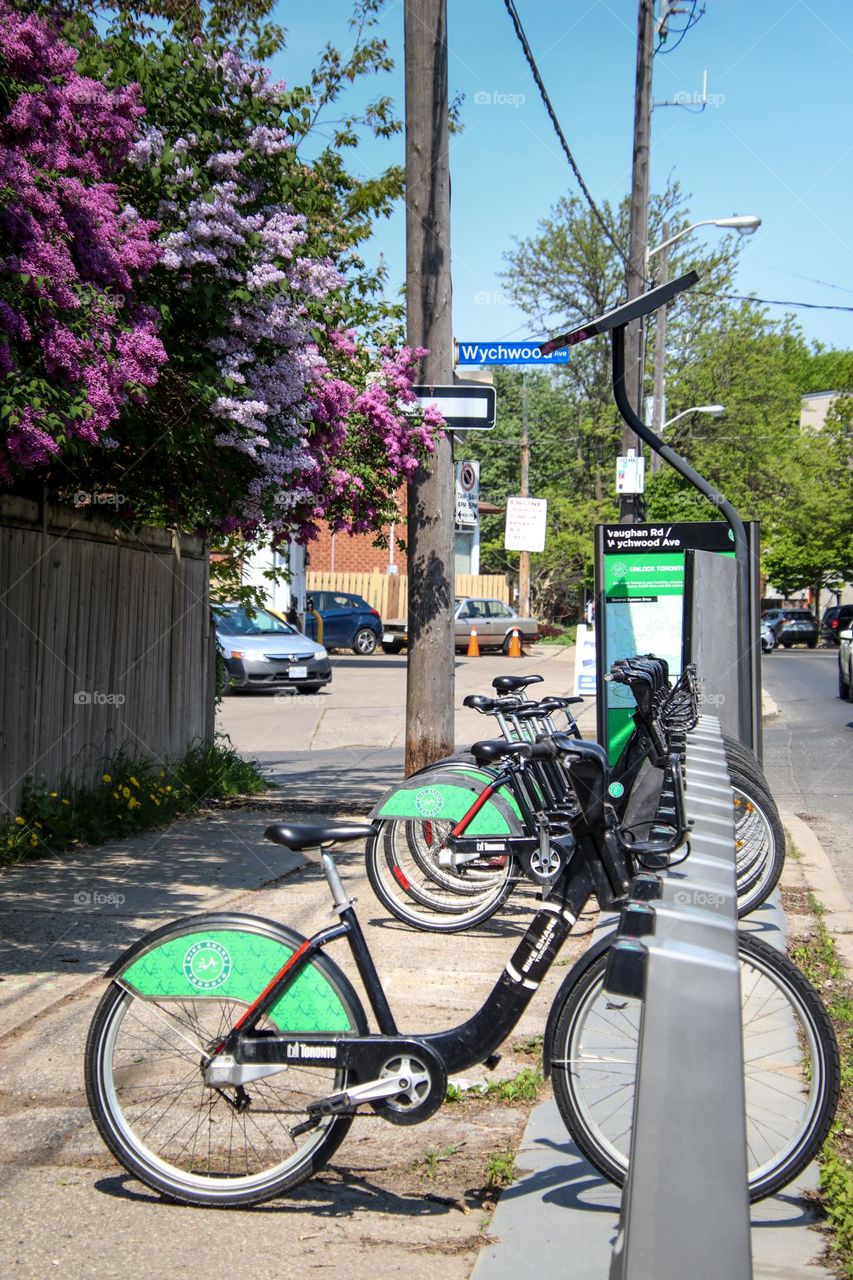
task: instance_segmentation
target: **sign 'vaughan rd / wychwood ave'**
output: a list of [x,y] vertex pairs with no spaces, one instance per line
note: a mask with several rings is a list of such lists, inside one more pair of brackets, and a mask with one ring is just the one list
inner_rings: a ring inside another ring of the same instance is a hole
[[569,355],[568,348],[564,348],[543,356],[538,339],[515,342],[503,340],[479,342],[464,342],[460,340],[456,342],[457,354],[456,365],[461,366],[517,365],[529,365],[562,364],[568,363]]
[[457,384],[445,386],[415,385],[411,389],[422,406],[435,405],[451,431],[472,430],[488,430],[494,427],[496,419],[496,392],[494,387],[477,383],[473,384]]

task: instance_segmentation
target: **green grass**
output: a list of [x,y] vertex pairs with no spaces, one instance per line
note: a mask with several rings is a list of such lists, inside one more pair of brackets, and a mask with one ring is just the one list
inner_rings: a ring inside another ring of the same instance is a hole
[[462,1150],[464,1143],[452,1143],[437,1151],[429,1150],[420,1158],[413,1161],[413,1168],[423,1170],[430,1181],[434,1181],[440,1165],[449,1161]]
[[486,1095],[502,1101],[511,1103],[523,1101],[528,1102],[535,1101],[539,1094],[543,1081],[541,1070],[538,1066],[533,1068],[524,1067],[517,1075],[510,1079],[497,1082],[490,1082],[484,1091]]
[[[540,1066],[532,1068],[525,1067],[512,1078],[500,1081],[492,1081],[473,1090],[464,1090],[453,1084],[448,1084],[445,1102],[452,1103],[461,1102],[469,1093],[478,1097],[489,1097],[494,1100],[507,1103],[532,1102],[537,1099],[543,1083],[543,1078]],[[534,1047],[541,1048],[542,1037],[532,1037],[520,1051],[532,1052]]]
[[19,814],[0,824],[0,866],[67,850],[74,847],[99,845],[106,840],[161,826],[195,811],[214,800],[260,793],[269,787],[254,763],[244,760],[224,737],[211,743],[194,743],[182,757],[160,761],[133,757],[124,750],[103,763],[100,782],[85,787],[66,777],[52,784],[44,778],[28,778],[24,784]]
[[510,1185],[515,1180],[515,1156],[511,1147],[507,1146],[504,1150],[494,1152],[488,1157],[486,1169],[486,1186],[490,1188],[499,1189]]
[[577,625],[564,626],[548,623],[541,623],[538,644],[572,645],[576,643]]
[[832,938],[823,921],[824,907],[810,894],[814,924],[810,935],[791,949],[792,958],[822,994],[836,1031],[841,1059],[842,1092],[835,1121],[820,1155],[820,1196],[832,1234],[834,1259],[840,1274],[853,1280],[853,990]]

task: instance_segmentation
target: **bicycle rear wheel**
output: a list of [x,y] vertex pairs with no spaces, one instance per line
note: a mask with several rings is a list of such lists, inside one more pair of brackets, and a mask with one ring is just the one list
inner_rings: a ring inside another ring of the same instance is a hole
[[508,897],[517,879],[516,861],[512,853],[483,858],[451,869],[438,866],[438,854],[447,824],[410,819],[391,819],[382,823],[378,834],[367,841],[366,868],[372,888],[385,907],[399,920],[423,931],[454,932],[470,928],[490,918]]
[[746,915],[764,902],[777,884],[784,866],[786,842],[778,810],[770,794],[762,789],[753,778],[730,770],[735,824],[736,874],[739,917]]
[[[814,988],[786,957],[751,934],[739,936],[745,1073],[747,1147],[750,1199],[756,1202],[790,1183],[819,1152],[834,1117],[840,1089],[839,1055],[831,1022]],[[641,1002],[607,994],[602,987],[608,952],[606,947],[576,965],[556,1021],[551,1046],[555,1098],[565,1124],[583,1154],[607,1178],[621,1186],[628,1168],[641,1008]]]
[[[270,1200],[308,1178],[327,1163],[351,1126],[350,1116],[325,1117],[314,1125],[307,1111],[309,1103],[346,1087],[346,1073],[330,1064],[289,1063],[274,1074],[239,1085],[207,1086],[203,1076],[204,1061],[248,1006],[249,1000],[203,995],[145,997],[117,980],[109,986],[98,1006],[89,1032],[85,1055],[86,1088],[92,1116],[106,1145],[125,1168],[147,1185],[171,1200],[214,1207],[245,1205]],[[368,1030],[364,1012],[347,978],[323,955],[300,974],[292,988],[296,1003],[285,997],[258,1030],[300,1030],[323,1030],[322,1016],[328,1011],[330,1034],[361,1034]],[[209,927],[202,916],[194,921],[191,935],[179,921],[172,937],[156,934],[159,954],[172,942],[188,958],[183,971],[200,956],[210,964],[225,955],[234,957],[232,976],[249,955],[254,959],[271,939],[280,955],[288,956],[304,940],[270,921],[266,930],[222,928],[221,918]]]

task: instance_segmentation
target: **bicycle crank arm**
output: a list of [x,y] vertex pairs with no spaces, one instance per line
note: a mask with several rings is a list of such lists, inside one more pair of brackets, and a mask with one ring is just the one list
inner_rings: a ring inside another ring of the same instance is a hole
[[420,1085],[429,1083],[430,1076],[425,1071],[376,1079],[327,1096],[309,1104],[307,1109],[310,1115],[320,1116],[350,1113],[361,1104],[381,1100],[414,1090]]

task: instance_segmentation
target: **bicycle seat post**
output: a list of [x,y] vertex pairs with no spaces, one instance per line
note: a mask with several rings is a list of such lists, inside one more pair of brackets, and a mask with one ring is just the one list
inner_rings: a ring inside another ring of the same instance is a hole
[[352,906],[352,900],[347,896],[331,850],[320,847],[320,858],[323,871],[332,896],[334,910],[338,914]]

